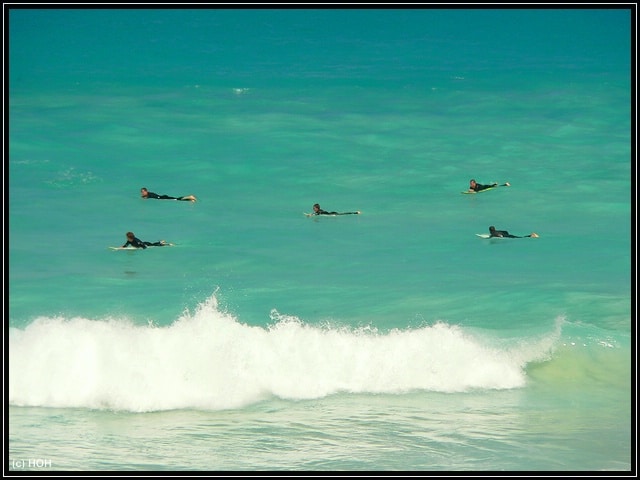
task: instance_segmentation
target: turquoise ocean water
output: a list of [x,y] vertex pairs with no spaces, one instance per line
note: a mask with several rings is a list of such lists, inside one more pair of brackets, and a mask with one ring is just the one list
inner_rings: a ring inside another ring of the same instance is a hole
[[[415,10],[100,10],[10,9],[9,18],[8,223],[8,317],[5,321],[9,442],[4,471],[286,471],[635,472],[635,447],[631,267],[631,15],[631,9]],[[134,251],[108,250],[124,243],[127,230],[148,241],[167,240],[176,246]],[[482,194],[460,195],[471,179],[512,184]],[[140,199],[140,187],[162,194],[198,196],[197,203]],[[538,232],[539,238],[484,240],[489,224],[518,235]],[[362,215],[305,218],[316,201],[326,210],[361,211]]]

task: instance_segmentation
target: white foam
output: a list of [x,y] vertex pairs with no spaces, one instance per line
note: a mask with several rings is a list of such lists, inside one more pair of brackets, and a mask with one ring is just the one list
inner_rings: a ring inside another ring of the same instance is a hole
[[240,407],[273,396],[288,399],[313,399],[341,392],[366,393],[401,393],[421,389],[440,392],[460,392],[476,389],[509,389],[523,386],[526,380],[524,370],[526,363],[547,354],[550,345],[544,342],[524,347],[496,347],[459,327],[441,323],[416,329],[396,330],[382,334],[371,328],[353,328],[309,325],[297,318],[272,312],[273,324],[268,328],[250,326],[219,310],[213,295],[193,313],[186,312],[169,327],[135,325],[125,319],[95,320],[84,318],[39,318],[23,330],[10,329],[10,357],[9,400],[12,405],[122,409],[132,411],[148,411],[187,408],[219,409]]

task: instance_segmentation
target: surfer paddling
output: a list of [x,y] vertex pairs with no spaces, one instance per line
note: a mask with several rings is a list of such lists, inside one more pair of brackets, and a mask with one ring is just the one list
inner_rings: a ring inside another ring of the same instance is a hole
[[126,234],[127,242],[119,248],[126,248],[130,246],[136,248],[140,248],[145,249],[149,246],[170,246],[174,245],[163,240],[157,242],[153,242],[143,241],[136,237],[133,232],[127,232]]
[[150,198],[151,199],[174,200],[183,201],[189,201],[194,202],[198,199],[194,195],[190,195],[178,197],[176,197],[165,195],[160,195],[156,193],[148,191],[144,186],[141,190],[141,197],[146,199]]
[[328,215],[332,216],[339,215],[349,215],[354,214],[356,215],[361,213],[360,211],[348,212],[329,212],[322,209],[318,203],[317,203],[313,205],[313,213],[305,213],[306,216],[323,215]]
[[530,234],[523,237],[510,234],[507,230],[496,230],[495,226],[490,226],[489,231],[490,233],[489,238],[495,237],[502,238],[528,238],[526,237],[534,238],[538,238],[539,236],[537,233],[533,232]]
[[469,188],[468,192],[477,192],[491,188],[494,188],[500,186],[510,186],[510,183],[506,182],[505,183],[500,185],[496,182],[495,182],[491,184],[485,184],[487,185],[477,183],[475,179],[471,179],[469,183]]

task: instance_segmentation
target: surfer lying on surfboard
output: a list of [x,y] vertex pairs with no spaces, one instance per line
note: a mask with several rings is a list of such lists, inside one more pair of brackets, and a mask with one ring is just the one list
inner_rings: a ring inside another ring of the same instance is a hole
[[538,238],[539,236],[537,233],[533,232],[530,234],[523,237],[512,235],[507,231],[503,230],[496,230],[495,226],[491,226],[489,227],[489,231],[490,233],[489,238],[493,237],[510,238],[526,238],[524,237]]
[[358,214],[362,213],[360,211],[348,212],[329,212],[321,209],[319,204],[317,203],[313,205],[313,213],[306,214],[304,214],[308,216],[317,215],[341,215]]
[[156,193],[148,191],[148,189],[142,186],[141,191],[141,197],[147,199],[147,198],[156,199],[166,199],[170,200],[189,201],[194,202],[198,199],[193,195],[190,195],[178,197],[174,197],[166,195],[160,195]]
[[509,182],[504,182],[506,183],[500,185],[496,182],[486,185],[477,183],[475,179],[471,179],[470,181],[469,188],[469,192],[473,191],[474,192],[478,192],[486,189],[493,188],[500,186],[510,186]]
[[171,246],[172,244],[162,240],[158,242],[154,242],[142,241],[135,236],[133,232],[127,232],[126,234],[127,242],[119,248],[125,248],[129,246],[136,248],[140,248],[145,249],[149,246]]

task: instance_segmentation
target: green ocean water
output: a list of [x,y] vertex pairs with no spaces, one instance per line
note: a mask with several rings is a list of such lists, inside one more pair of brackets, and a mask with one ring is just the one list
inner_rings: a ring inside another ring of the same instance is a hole
[[[401,471],[630,471],[632,467],[632,360],[635,356],[631,315],[631,167],[630,10],[308,10],[95,10],[13,9],[9,11],[9,155],[5,167],[8,196],[8,337],[9,470]],[[176,245],[131,252],[107,249],[124,243],[127,230],[148,241],[166,240]],[[471,179],[511,184],[477,195],[460,195]],[[160,194],[197,196],[197,203],[140,199],[141,186]],[[483,240],[490,224],[520,236],[538,232],[539,238]],[[361,215],[305,218],[315,202],[330,211],[362,211]]]

